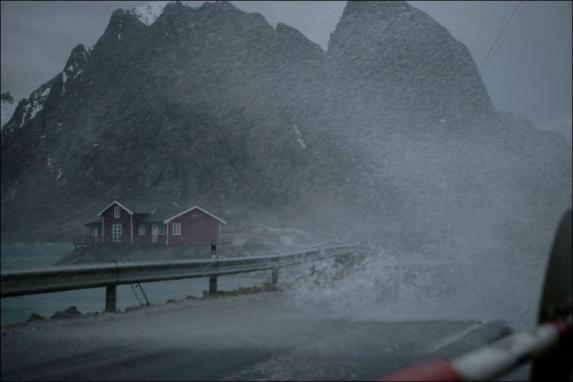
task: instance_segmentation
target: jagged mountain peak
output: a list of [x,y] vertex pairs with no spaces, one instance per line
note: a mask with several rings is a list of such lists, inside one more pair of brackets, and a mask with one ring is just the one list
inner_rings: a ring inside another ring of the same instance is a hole
[[93,47],[88,53],[95,58],[102,55],[115,58],[121,56],[120,51],[127,49],[132,45],[133,41],[138,39],[143,35],[147,34],[149,27],[142,22],[138,18],[133,12],[122,9],[117,9],[113,11],[107,26],[104,32]]
[[140,20],[136,14],[129,10],[117,9],[112,12],[107,28],[102,36],[102,38],[110,34],[116,34],[129,31],[135,29],[142,28],[146,29],[145,24]]
[[117,22],[124,18],[126,14],[127,15],[132,13],[130,12],[120,8],[118,8],[113,11],[110,18],[110,24],[114,23],[112,22]]
[[[189,11],[195,9],[178,1],[153,1],[141,6],[133,8],[127,12],[133,15],[145,25],[150,26],[164,13],[176,15],[183,11]],[[202,11],[220,10],[235,11],[239,11],[239,9],[227,1],[206,1],[196,9]]]
[[69,79],[74,79],[83,72],[85,64],[88,60],[89,56],[88,50],[82,44],[78,44],[72,51],[65,65],[64,69],[62,73],[63,78],[63,82],[65,82]]
[[200,7],[196,8],[197,14],[198,15],[203,18],[207,18],[216,17],[226,19],[232,19],[235,17],[247,17],[252,14],[244,11],[227,1],[221,0],[223,1],[205,1]]
[[148,26],[152,25],[163,12],[165,8],[173,2],[165,1],[154,1],[132,9],[129,11],[134,15],[143,23]]
[[70,56],[67,62],[66,67],[69,65],[70,61],[75,60],[85,60],[89,54],[89,52],[83,44],[79,44],[73,48],[71,52]]
[[369,35],[364,31],[375,29],[381,29],[385,22],[393,19],[400,13],[410,13],[420,11],[403,1],[348,1],[334,31],[331,33],[328,45],[328,51],[333,51],[340,50],[340,45],[345,45],[340,36],[345,32],[348,34],[355,34],[361,38]]
[[401,12],[406,12],[415,10],[415,8],[404,1],[348,1],[343,12],[341,21],[349,17],[368,17],[372,16],[381,17],[379,16],[391,17]]
[[182,38],[182,42],[187,45],[202,45],[210,41],[220,41],[224,40],[228,42],[243,39],[247,34],[252,37],[259,36],[261,42],[273,33],[273,28],[262,14],[254,12],[246,12],[225,1],[217,1],[213,2],[206,2],[197,8],[173,2],[167,4],[162,13],[152,25],[151,30],[156,34],[174,39],[178,36]]
[[346,6],[342,16],[330,38],[327,53],[339,74],[344,77],[348,73],[353,73],[354,80],[364,81],[368,84],[375,83],[379,86],[371,87],[370,96],[380,103],[382,99],[399,100],[412,109],[429,111],[434,109],[437,119],[445,119],[454,115],[468,115],[492,110],[491,101],[469,50],[444,27],[426,13],[402,1],[363,1],[357,2],[349,1]]
[[224,0],[217,0],[215,1],[206,1],[198,8],[201,9],[215,9],[224,10],[235,11],[239,10],[239,9],[228,1]]
[[[428,40],[434,38],[437,33],[444,37],[450,34],[444,27],[424,12],[402,1],[349,1],[346,6],[341,17],[335,29],[331,34],[327,50],[337,53],[348,48],[357,41],[378,43],[379,48],[388,48],[383,45],[391,39],[397,39],[401,41],[408,39]],[[418,33],[422,30],[426,33]]]

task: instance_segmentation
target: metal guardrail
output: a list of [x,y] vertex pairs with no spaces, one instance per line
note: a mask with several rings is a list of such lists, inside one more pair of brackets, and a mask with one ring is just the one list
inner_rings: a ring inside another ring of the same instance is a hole
[[277,283],[279,268],[304,262],[325,258],[352,255],[359,246],[353,245],[347,245],[318,249],[314,248],[309,250],[281,255],[277,255],[253,257],[200,260],[190,260],[159,262],[138,262],[69,266],[52,267],[44,269],[6,272],[1,274],[1,298],[8,297],[101,287],[106,287],[106,311],[116,311],[116,285],[205,277],[210,277],[210,293],[216,292],[217,286],[217,276],[266,270],[273,270],[272,282]]

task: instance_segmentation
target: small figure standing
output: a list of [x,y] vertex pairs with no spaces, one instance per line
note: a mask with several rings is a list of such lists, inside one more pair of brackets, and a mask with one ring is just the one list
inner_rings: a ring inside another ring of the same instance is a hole
[[216,250],[217,250],[216,246],[216,242],[217,241],[213,240],[211,242],[211,255],[214,259],[216,256]]

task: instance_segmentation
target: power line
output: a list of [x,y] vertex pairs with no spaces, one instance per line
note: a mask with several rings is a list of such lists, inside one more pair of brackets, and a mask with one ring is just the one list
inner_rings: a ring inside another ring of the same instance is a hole
[[515,17],[522,4],[522,1],[520,1],[514,10],[511,15],[507,20],[503,28],[498,35],[482,61],[478,69],[479,73],[481,74],[483,70],[487,65],[493,56],[493,53],[497,48],[504,34],[510,25],[515,23],[511,22],[518,19]]
[[479,67],[478,70],[481,74],[484,68],[489,62],[490,58],[501,40],[505,32],[508,28],[518,11],[521,5],[520,1],[506,22],[504,26],[494,41],[490,48],[486,54]]
[[530,4],[526,3],[521,9],[521,12],[518,12],[517,16],[514,18],[513,22],[509,25],[507,34],[505,33],[493,50],[490,56],[488,61],[483,65],[482,71],[485,71],[486,68],[496,53],[500,46],[502,46],[508,35],[512,27],[516,25],[526,12]]

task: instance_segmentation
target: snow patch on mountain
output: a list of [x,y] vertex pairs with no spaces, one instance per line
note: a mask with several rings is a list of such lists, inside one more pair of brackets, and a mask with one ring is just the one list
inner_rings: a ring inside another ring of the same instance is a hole
[[29,121],[33,119],[42,111],[51,91],[53,85],[58,75],[51,80],[43,84],[37,89],[31,93],[29,97],[25,98],[18,102],[11,114],[10,118],[6,120],[2,119],[3,128],[3,132],[12,132],[25,126]]
[[81,74],[83,73],[83,69],[85,65],[89,58],[89,52],[81,43],[73,49],[67,62],[62,73],[62,80],[64,84],[69,80],[73,80]]
[[131,13],[137,17],[140,21],[148,26],[152,25],[163,12],[164,8],[170,1],[154,1],[141,6],[131,9]]
[[21,128],[29,121],[35,118],[38,113],[43,110],[44,106],[49,94],[51,89],[51,85],[45,84],[32,93],[27,101],[23,106],[23,117],[20,122],[16,127]]
[[297,139],[296,139],[302,149],[306,149],[306,145],[299,130],[297,125],[294,125],[293,128],[297,136]]
[[34,118],[43,108],[51,87],[39,88],[36,92],[33,92],[29,100],[29,103],[25,105],[25,110],[26,120],[30,120]]

